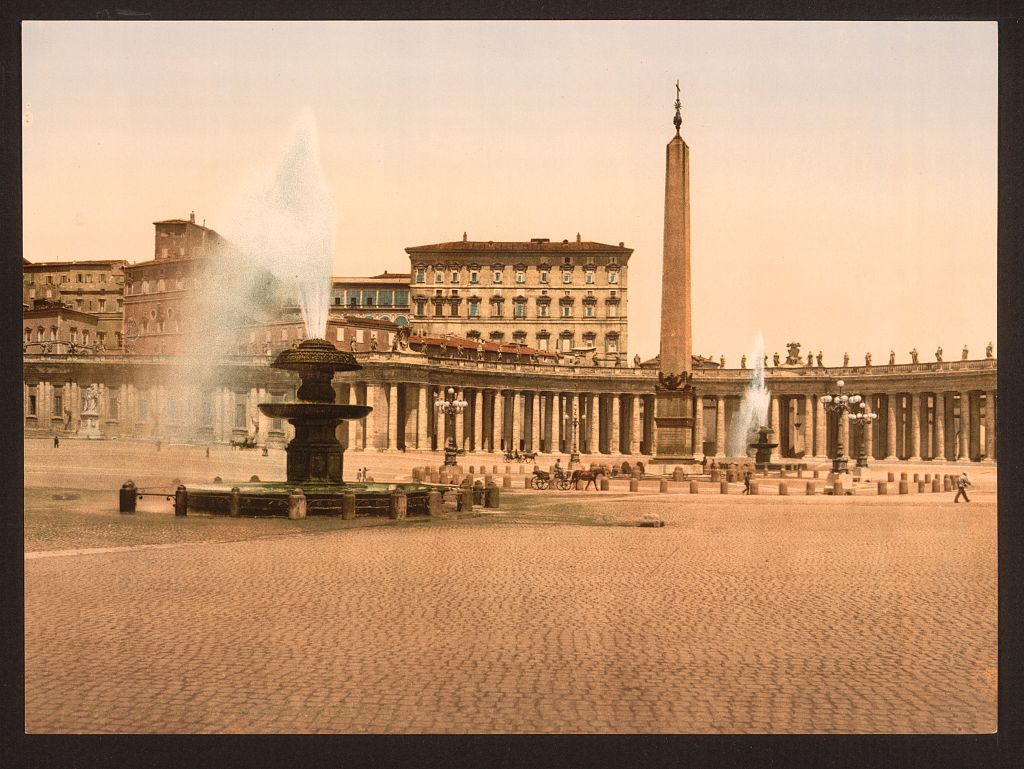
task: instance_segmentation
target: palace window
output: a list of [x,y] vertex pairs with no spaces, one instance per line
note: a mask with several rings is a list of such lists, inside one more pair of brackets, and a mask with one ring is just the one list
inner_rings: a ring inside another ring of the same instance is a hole
[[539,274],[539,278],[540,282],[545,284],[549,282],[549,272],[546,270],[541,270]]
[[404,307],[408,305],[408,291],[404,290],[396,290],[394,294],[394,305]]
[[525,331],[518,330],[513,333],[513,340],[517,343],[525,345],[527,335]]
[[514,306],[514,317],[519,318],[525,317],[525,303],[516,303]]
[[618,280],[618,271],[609,271],[608,276],[608,284],[617,284]]
[[564,303],[561,307],[561,317],[565,318],[572,317],[572,306]]
[[202,423],[204,427],[212,427],[214,411],[212,401],[208,398],[204,398],[202,405]]
[[538,317],[549,317],[549,305],[546,303],[538,303]]
[[29,395],[28,412],[28,416],[37,416],[37,396],[34,394]]
[[524,271],[517,271],[515,275],[515,281],[517,284],[521,284],[525,283],[526,276]]
[[415,302],[416,306],[416,313],[417,317],[421,317],[425,316],[425,308],[426,302],[423,300],[418,300]]
[[479,317],[479,302],[469,302],[469,317]]
[[439,284],[443,283],[443,271],[437,270],[434,275],[435,279],[435,284]]
[[458,283],[459,281],[459,271],[457,270],[452,270],[451,273],[451,282],[454,283]]
[[586,304],[584,308],[586,317],[594,317],[594,306],[591,304]]
[[63,417],[63,389],[55,387],[53,391],[51,415],[55,417]]
[[245,397],[240,394],[236,394],[234,421],[234,429],[246,429],[246,405],[243,399],[240,403],[239,399]]
[[592,270],[588,270],[585,274],[585,282],[588,284],[594,284],[594,273]]
[[339,296],[335,296],[334,299],[334,305],[336,306],[340,306],[341,304],[341,297]]
[[537,340],[538,349],[547,352],[549,349],[549,336],[545,335],[538,335]]
[[138,401],[138,422],[148,422],[148,400],[144,398]]
[[497,283],[501,283],[503,279],[503,272],[495,270],[493,273],[493,282]]
[[378,291],[378,306],[392,306],[393,298],[393,292],[390,290],[382,289]]
[[425,283],[425,271],[422,269],[416,269],[415,280],[416,284],[421,284]]
[[119,420],[119,394],[115,391],[108,391],[108,419],[114,421]]
[[618,317],[618,303],[607,303],[607,316],[611,318]]
[[570,284],[572,281],[572,273],[568,272],[563,272],[562,276],[562,280],[563,284]]
[[434,304],[434,317],[441,317],[443,314],[442,307],[443,309],[443,303],[440,301],[436,301]]
[[479,272],[475,270],[471,270],[469,276],[469,281],[472,285],[478,283],[479,279]]

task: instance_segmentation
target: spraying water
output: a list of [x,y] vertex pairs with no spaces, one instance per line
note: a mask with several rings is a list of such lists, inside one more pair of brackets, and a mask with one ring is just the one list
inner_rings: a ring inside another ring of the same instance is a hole
[[754,340],[750,358],[753,364],[752,379],[744,394],[737,414],[732,423],[727,442],[727,454],[732,457],[743,456],[747,454],[751,431],[759,427],[767,424],[770,401],[770,393],[764,385],[764,342],[762,333],[759,331]]
[[246,260],[267,270],[283,282],[294,286],[308,338],[321,338],[325,335],[330,301],[330,284],[335,238],[335,205],[320,162],[317,126],[312,110],[305,108],[299,115],[275,165],[258,174],[249,188],[239,198],[223,223],[221,231]]

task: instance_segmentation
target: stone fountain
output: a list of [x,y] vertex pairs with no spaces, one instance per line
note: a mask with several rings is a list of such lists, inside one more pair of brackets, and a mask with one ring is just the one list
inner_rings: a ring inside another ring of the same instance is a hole
[[427,496],[432,487],[417,483],[346,483],[343,479],[343,448],[337,437],[337,428],[343,421],[364,419],[372,410],[370,406],[335,403],[332,383],[335,372],[354,372],[362,369],[351,353],[339,350],[324,339],[310,339],[281,352],[270,366],[297,373],[301,381],[295,403],[262,403],[257,406],[263,414],[271,418],[288,420],[295,428],[295,436],[287,446],[286,482],[262,482],[254,479],[248,482],[186,486],[188,510],[219,515],[270,516],[289,515],[289,498],[299,489],[306,499],[306,515],[343,515],[345,497],[355,504],[353,514],[388,514],[391,497],[398,491],[406,496],[408,514],[427,514]]
[[771,457],[772,449],[776,448],[779,444],[770,442],[768,435],[773,430],[765,425],[758,428],[758,440],[749,444],[749,447],[755,449],[755,466],[757,470],[763,470],[768,469]]

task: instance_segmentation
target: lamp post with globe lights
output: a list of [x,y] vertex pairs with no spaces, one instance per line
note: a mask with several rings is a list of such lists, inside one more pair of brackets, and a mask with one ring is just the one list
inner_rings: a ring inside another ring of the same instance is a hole
[[581,458],[579,448],[579,434],[580,426],[586,421],[586,415],[580,413],[578,404],[575,398],[572,399],[572,411],[563,416],[570,433],[570,456],[569,465],[572,467],[581,463]]
[[[836,432],[835,453],[832,464],[832,474],[837,475],[849,472],[845,452],[845,447],[842,441],[842,419],[846,419],[852,424],[867,425],[878,416],[872,412],[867,411],[861,395],[850,395],[842,391],[845,386],[844,380],[838,380],[836,384],[837,392],[824,394],[820,399],[827,413],[835,416]],[[862,444],[856,467],[867,467],[865,448]]]
[[[456,397],[456,390],[450,385],[446,390],[442,390],[441,394],[434,404],[438,417],[447,420],[449,416],[453,416],[463,412],[469,405],[467,401]],[[444,446],[444,465],[453,466],[457,465],[456,458],[459,451],[455,437],[449,437]]]
[[868,463],[866,441],[866,431],[871,429],[871,424],[877,417],[876,413],[866,410],[868,407],[861,405],[861,411],[848,413],[848,418],[852,426],[859,426],[860,438],[856,464],[856,468],[868,468]]

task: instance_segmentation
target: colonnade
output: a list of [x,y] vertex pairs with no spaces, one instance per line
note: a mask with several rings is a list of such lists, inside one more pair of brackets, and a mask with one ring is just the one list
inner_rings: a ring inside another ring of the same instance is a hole
[[443,396],[445,387],[419,383],[383,382],[356,382],[339,386],[339,402],[370,405],[374,409],[363,423],[350,422],[344,427],[348,448],[358,450],[398,451],[442,449],[450,437],[458,448],[473,452],[499,452],[515,450],[544,453],[571,453],[574,429],[577,449],[584,454],[631,455],[651,454],[654,446],[654,394],[641,394],[467,387],[456,390],[455,398],[469,404],[460,414],[439,415],[434,403]]

